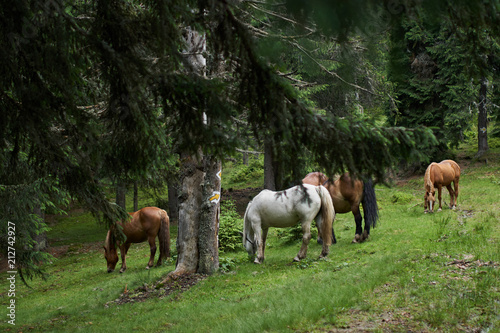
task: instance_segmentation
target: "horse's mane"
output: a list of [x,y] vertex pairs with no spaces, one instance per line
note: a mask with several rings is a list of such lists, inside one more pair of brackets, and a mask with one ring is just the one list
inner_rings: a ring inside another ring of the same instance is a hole
[[105,245],[104,245],[107,250],[112,250],[116,248],[116,239],[114,235],[113,228],[111,228],[108,231],[105,241]]
[[432,181],[430,175],[432,166],[436,163],[431,163],[426,170],[424,178],[424,184],[427,190],[427,188],[429,188],[428,192],[430,193],[434,192],[434,185]]

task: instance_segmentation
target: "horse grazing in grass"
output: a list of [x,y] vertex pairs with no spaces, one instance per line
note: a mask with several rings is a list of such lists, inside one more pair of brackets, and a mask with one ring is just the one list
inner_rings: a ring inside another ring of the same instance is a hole
[[123,232],[126,237],[125,242],[117,242],[114,232],[115,228],[113,227],[108,231],[104,246],[105,252],[105,258],[107,262],[107,269],[108,273],[114,272],[118,259],[116,244],[119,245],[122,263],[120,274],[127,270],[125,257],[129,248],[132,243],[140,243],[148,241],[150,246],[150,258],[146,268],[147,270],[154,265],[154,258],[156,251],[156,244],[155,239],[158,235],[160,250],[160,254],[157,262],[157,266],[161,265],[162,259],[170,257],[170,245],[169,222],[169,218],[165,210],[155,207],[147,207],[133,213],[129,213],[131,217],[130,221],[123,221],[116,223],[123,228]]
[[310,228],[313,219],[317,221],[318,231],[324,239],[320,258],[328,255],[331,242],[331,231],[335,213],[331,198],[324,186],[314,186],[306,184],[296,186],[283,191],[277,192],[266,190],[261,191],[248,205],[244,217],[243,245],[251,257],[257,252],[254,262],[260,265],[264,260],[264,254],[267,235],[270,227],[290,227],[300,223],[303,231],[302,245],[294,261],[299,261],[306,257],[308,244],[311,238]]
[[[308,174],[302,181],[303,184],[322,185],[329,191],[334,207],[336,213],[341,214],[351,212],[354,216],[356,226],[355,237],[352,242],[355,243],[362,242],[369,237],[371,227],[375,227],[378,219],[378,208],[372,180],[364,182],[358,179],[353,179],[347,172],[334,180],[329,179],[327,176],[320,172],[314,172]],[[365,222],[364,232],[362,228],[362,218],[360,208],[362,202]],[[336,241],[333,229],[332,230],[332,235],[334,244]],[[318,236],[318,242],[322,241]]]
[[[435,198],[435,188],[438,188],[439,207],[438,211],[442,211],[442,186],[446,186],[450,195],[450,209],[455,209],[456,207],[459,190],[460,167],[454,160],[444,160],[439,163],[432,162],[426,170],[424,178],[425,191],[424,200],[424,213],[433,212],[436,199]],[[453,182],[454,188],[453,190],[451,184]]]

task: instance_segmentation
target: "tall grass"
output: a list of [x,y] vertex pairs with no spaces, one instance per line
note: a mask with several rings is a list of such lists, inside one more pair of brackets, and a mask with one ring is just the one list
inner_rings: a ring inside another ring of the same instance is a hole
[[[218,273],[203,280],[187,291],[138,303],[118,304],[112,302],[125,290],[131,293],[140,285],[153,283],[174,269],[174,259],[159,268],[144,270],[150,252],[146,244],[132,246],[127,257],[128,269],[125,273],[107,273],[102,252],[98,246],[83,246],[45,266],[50,276],[46,281],[33,280],[29,289],[19,283],[16,287],[16,327],[4,326],[12,331],[55,332],[81,331],[88,332],[144,331],[153,332],[319,332],[345,328],[387,331],[470,331],[478,329],[491,332],[500,331],[500,250],[498,245],[500,240],[500,184],[496,182],[500,177],[498,164],[464,167],[457,211],[444,208],[441,213],[423,214],[423,193],[421,179],[413,179],[392,188],[377,187],[376,192],[380,209],[380,221],[367,243],[351,244],[354,233],[354,220],[352,214],[337,215],[335,226],[338,243],[332,246],[329,258],[318,260],[321,248],[314,240],[309,245],[308,258],[300,263],[291,263],[300,246],[300,241],[290,242],[278,237],[278,230],[270,229],[265,261],[261,266],[250,262],[244,249],[223,254],[222,261],[231,263],[227,273]],[[6,309],[8,284],[3,278],[0,282],[1,308]],[[76,228],[87,228],[75,222],[67,222],[67,237],[77,237]],[[78,243],[78,237],[65,242]],[[442,196],[449,202],[446,190]],[[78,223],[92,223],[84,219]],[[174,227],[172,240],[176,240]]]

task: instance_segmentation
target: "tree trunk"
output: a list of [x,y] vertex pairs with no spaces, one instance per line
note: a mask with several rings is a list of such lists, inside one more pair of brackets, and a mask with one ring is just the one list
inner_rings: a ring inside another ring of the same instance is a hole
[[168,200],[170,223],[177,222],[178,220],[179,213],[178,215],[179,206],[178,195],[179,181],[177,177],[169,177],[167,187],[168,185]]
[[211,156],[204,156],[204,168],[205,174],[204,181],[202,185],[202,193],[203,199],[201,209],[199,231],[199,258],[198,273],[207,274],[213,274],[219,269],[218,244],[218,236],[220,209],[221,191],[221,165],[220,161]]
[[480,156],[484,153],[489,149],[488,145],[487,130],[487,111],[486,104],[487,90],[487,86],[488,80],[484,77],[482,77],[481,80],[479,95],[480,101],[478,107],[478,151],[477,155]]
[[134,212],[138,211],[138,182],[136,181],[134,181],[134,186],[133,203],[133,210]]
[[200,222],[200,207],[202,203],[202,195],[200,186],[203,180],[204,173],[200,169],[199,163],[195,157],[191,156],[187,156],[182,160],[180,181],[181,185],[179,199],[179,218],[178,225],[177,248],[178,256],[175,271],[170,274],[175,275],[179,275],[193,273],[197,271],[199,258],[198,241],[198,233]]
[[273,151],[273,147],[270,141],[266,140],[264,144],[264,188],[274,191],[276,190],[275,174],[274,170],[273,155],[274,155]]
[[[182,159],[181,171],[179,205],[177,249],[178,257],[175,271],[169,274],[168,279],[175,276],[197,272],[207,274],[212,274],[218,269],[219,265],[217,236],[218,232],[220,189],[220,162],[209,156],[204,157],[202,165],[195,156],[187,156]],[[206,63],[203,53],[206,49],[206,41],[204,36],[193,30],[187,28],[187,44],[189,48],[186,53],[195,73],[205,76]],[[209,126],[208,121],[204,113],[203,126]],[[199,152],[198,156],[203,155]]]
[[120,179],[116,181],[116,204],[123,208],[125,211],[126,209],[126,181]]

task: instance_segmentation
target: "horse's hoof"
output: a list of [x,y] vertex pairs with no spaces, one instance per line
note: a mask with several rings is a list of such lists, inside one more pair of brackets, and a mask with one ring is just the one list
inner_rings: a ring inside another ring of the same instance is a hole
[[120,269],[119,273],[123,273],[125,270],[126,269]]
[[295,262],[300,262],[301,259],[297,256],[292,260]]
[[111,269],[108,269],[107,272],[109,273],[111,273],[115,270]]
[[354,239],[353,239],[352,243],[361,243],[363,241],[363,237],[359,234],[356,234]]
[[257,258],[255,258],[254,263],[257,264],[261,264],[261,261]]
[[443,210],[441,209],[440,207],[437,211],[439,212]]

